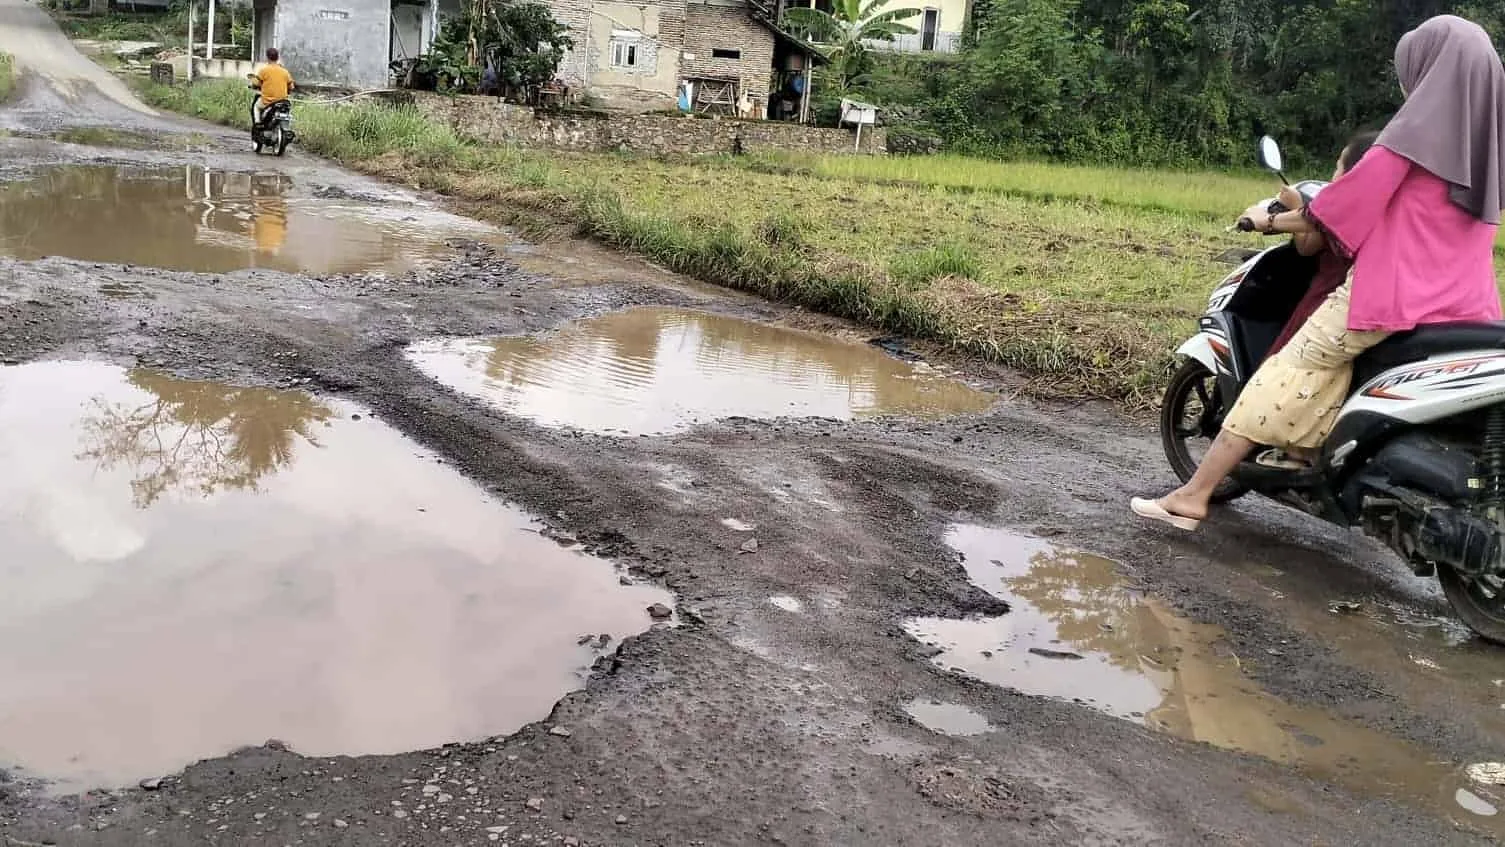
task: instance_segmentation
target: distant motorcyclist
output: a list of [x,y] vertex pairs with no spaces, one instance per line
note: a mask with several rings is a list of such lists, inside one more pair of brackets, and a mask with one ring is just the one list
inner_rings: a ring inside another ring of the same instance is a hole
[[259,125],[262,117],[267,108],[278,102],[287,100],[290,92],[296,87],[291,75],[281,64],[279,51],[275,48],[267,48],[266,55],[267,63],[253,77],[252,86],[260,92],[260,97],[253,103],[253,126]]

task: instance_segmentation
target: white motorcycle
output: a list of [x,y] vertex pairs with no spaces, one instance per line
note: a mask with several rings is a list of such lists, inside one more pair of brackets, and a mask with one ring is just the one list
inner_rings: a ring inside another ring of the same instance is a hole
[[[1217,490],[1214,502],[1227,502],[1250,492],[1260,493],[1342,527],[1359,527],[1404,557],[1419,576],[1436,575],[1457,615],[1482,638],[1505,645],[1505,389],[1505,323],[1435,324],[1393,335],[1356,359],[1353,388],[1313,468],[1285,471],[1245,460]],[[1178,349],[1184,361],[1172,378],[1162,404],[1161,433],[1167,459],[1183,483],[1192,477],[1201,451],[1219,432],[1224,417],[1291,316],[1316,271],[1316,258],[1303,257],[1289,243],[1263,250],[1216,286],[1196,334]],[[1282,170],[1281,151],[1272,138],[1260,139],[1260,163],[1279,174]],[[1309,203],[1327,183],[1307,180],[1290,186]],[[1279,201],[1270,201],[1270,212],[1284,211]]]

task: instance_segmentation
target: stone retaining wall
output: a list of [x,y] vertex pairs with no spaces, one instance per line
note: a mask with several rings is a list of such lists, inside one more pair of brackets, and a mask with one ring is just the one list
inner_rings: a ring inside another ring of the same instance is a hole
[[780,122],[693,118],[677,115],[648,114],[638,115],[585,112],[546,112],[509,104],[492,97],[439,95],[429,92],[409,92],[413,105],[428,118],[453,128],[460,135],[486,143],[587,152],[623,151],[658,155],[696,155],[786,151],[883,154],[887,151],[885,130],[864,128],[859,150],[852,130],[815,128]]

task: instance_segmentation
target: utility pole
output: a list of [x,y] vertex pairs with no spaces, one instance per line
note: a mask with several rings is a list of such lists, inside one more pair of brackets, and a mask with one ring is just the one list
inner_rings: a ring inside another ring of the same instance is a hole
[[216,10],[216,0],[209,0],[208,5],[208,32],[206,40],[206,59],[212,59],[214,54],[214,46]]
[[190,0],[188,12],[187,62],[187,69],[186,74],[188,82],[192,83],[194,76],[194,55],[193,51],[194,45],[193,37],[194,35],[196,2]]

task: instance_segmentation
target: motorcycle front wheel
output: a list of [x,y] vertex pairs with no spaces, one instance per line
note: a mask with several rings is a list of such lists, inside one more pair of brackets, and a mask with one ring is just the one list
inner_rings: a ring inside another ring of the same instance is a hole
[[[1216,376],[1197,360],[1188,358],[1172,376],[1162,403],[1160,427],[1164,452],[1177,478],[1183,483],[1191,479],[1212,440],[1218,435],[1225,412]],[[1223,504],[1247,494],[1247,489],[1231,479],[1225,479],[1214,491],[1210,502]]]

